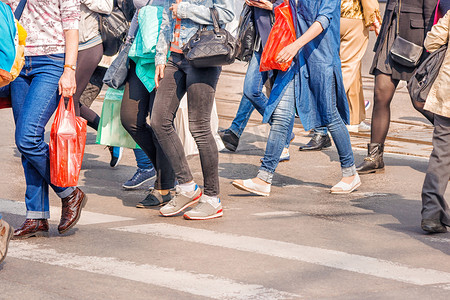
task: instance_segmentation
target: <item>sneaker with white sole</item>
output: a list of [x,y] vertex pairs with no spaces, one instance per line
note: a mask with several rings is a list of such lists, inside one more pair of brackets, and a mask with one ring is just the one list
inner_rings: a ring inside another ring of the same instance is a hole
[[263,185],[259,185],[261,184],[254,183],[252,179],[247,179],[245,180],[234,180],[232,183],[233,186],[241,190],[256,194],[256,195],[265,196],[270,196],[271,184]]
[[190,220],[204,220],[216,218],[223,216],[223,210],[222,205],[220,199],[217,199],[220,201],[211,201],[206,199],[205,195],[199,199],[199,203],[195,207],[184,214],[184,218]]
[[361,181],[359,176],[357,172],[356,175],[350,184],[344,183],[346,182],[341,181],[331,188],[330,192],[333,194],[346,194],[350,193],[356,189],[361,185]]
[[111,157],[110,164],[111,167],[116,167],[120,161],[122,157],[123,152],[123,148],[121,147],[111,146],[107,146],[107,147],[110,152]]
[[371,131],[371,125],[368,124],[363,121],[358,125],[358,131],[361,132],[367,132]]
[[164,206],[160,209],[160,213],[164,216],[173,216],[179,213],[188,207],[193,205],[197,203],[202,195],[202,192],[198,185],[195,185],[195,190],[191,194],[193,195],[185,195],[177,185],[176,189],[176,193],[173,199],[171,200]]
[[154,168],[148,169],[146,169],[138,168],[134,175],[133,174],[132,178],[125,182],[122,186],[123,188],[127,189],[131,189],[136,188],[149,181],[156,178],[156,172]]

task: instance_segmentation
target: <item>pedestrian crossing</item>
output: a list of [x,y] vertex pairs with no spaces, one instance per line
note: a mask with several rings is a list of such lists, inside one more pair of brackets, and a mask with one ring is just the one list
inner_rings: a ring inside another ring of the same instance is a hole
[[319,248],[278,241],[247,236],[222,233],[206,230],[168,224],[166,223],[157,223],[153,224],[149,224],[112,228],[115,230],[141,234],[151,235],[159,237],[179,240],[194,243],[220,247],[241,251],[249,252],[296,261],[300,261],[347,271],[359,273],[421,286],[426,285],[435,285],[450,284],[450,273],[431,269],[417,268],[385,260],[338,251]]
[[[77,225],[92,225],[97,224],[114,222],[129,221],[134,220],[133,218],[111,215],[91,212],[84,210]],[[26,215],[26,210],[25,203],[11,200],[4,199],[0,199],[0,213],[7,213],[24,216]],[[50,209],[50,221],[57,221],[59,222],[61,214],[61,207],[51,206]]]
[[[151,237],[175,241],[181,248],[189,242],[191,247],[216,247],[233,251],[237,258],[242,252],[266,256],[267,260],[280,258],[292,262],[299,262],[349,272],[357,276],[372,276],[393,282],[397,282],[421,286],[428,286],[442,290],[450,290],[450,273],[432,269],[420,268],[383,259],[328,249],[275,240],[190,227],[189,222],[182,226],[161,222],[122,226],[115,222],[131,221],[135,224],[137,220],[133,218],[95,213],[84,210],[79,224],[90,225],[113,222],[103,229],[102,235],[107,236],[109,231],[113,237],[115,232],[122,232],[136,235],[129,240],[151,240]],[[107,256],[84,255],[76,252],[71,253],[70,247],[63,250],[52,243],[52,239],[32,239],[11,242],[8,257],[62,268],[118,278],[174,290],[192,295],[216,299],[295,299],[305,297],[297,292],[275,288],[250,279],[246,282],[234,279],[233,276],[210,274],[196,271],[182,265],[173,268],[163,267],[157,264],[137,263],[129,258],[125,259],[114,257],[114,253]],[[24,203],[0,199],[0,211],[6,213],[24,215]],[[252,214],[257,217],[278,216],[291,216],[301,213],[296,211],[271,211]],[[53,220],[58,218],[60,208],[52,207]],[[440,238],[439,243],[449,242],[447,238]],[[145,238],[140,239],[137,235],[143,235]]]

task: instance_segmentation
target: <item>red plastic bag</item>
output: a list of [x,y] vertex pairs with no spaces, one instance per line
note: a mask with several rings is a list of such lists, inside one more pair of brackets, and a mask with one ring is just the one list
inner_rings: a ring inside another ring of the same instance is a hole
[[286,71],[290,67],[292,60],[282,63],[277,63],[276,58],[279,52],[286,46],[294,42],[296,38],[295,30],[292,16],[289,5],[283,3],[275,8],[275,22],[270,33],[265,47],[262,54],[260,65],[260,71],[262,72],[276,69]]
[[83,157],[86,140],[87,121],[80,117],[76,117],[74,107],[73,98],[71,97],[68,104],[68,109],[66,110],[64,99],[65,98],[61,97],[51,129],[49,148],[50,154],[50,173],[51,183],[57,186],[62,187],[77,186],[79,176]]

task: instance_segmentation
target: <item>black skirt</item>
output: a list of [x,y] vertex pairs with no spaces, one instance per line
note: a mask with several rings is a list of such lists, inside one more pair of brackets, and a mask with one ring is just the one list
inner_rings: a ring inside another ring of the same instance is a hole
[[392,46],[397,35],[396,29],[397,15],[394,11],[392,18],[391,24],[387,25],[389,28],[387,31],[386,37],[383,41],[379,41],[383,44],[375,54],[373,62],[370,70],[370,74],[375,75],[377,70],[384,74],[391,75],[392,79],[397,80],[403,80],[408,81],[412,75],[416,68],[416,67],[409,68],[399,64],[392,60],[390,56],[390,50]]

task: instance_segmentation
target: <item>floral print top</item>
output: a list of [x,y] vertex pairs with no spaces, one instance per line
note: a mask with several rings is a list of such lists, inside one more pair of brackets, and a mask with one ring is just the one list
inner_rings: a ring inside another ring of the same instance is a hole
[[[25,52],[25,56],[36,56],[63,53],[65,52],[65,39],[64,30],[74,29],[78,29],[78,24],[80,17],[80,0],[28,0],[20,20],[20,22],[27,32]],[[14,11],[21,0],[1,0],[12,7]]]
[[376,18],[381,24],[381,16],[379,10],[379,5],[377,0],[341,0],[341,18],[359,19],[364,20],[365,25],[368,26],[372,25]]

